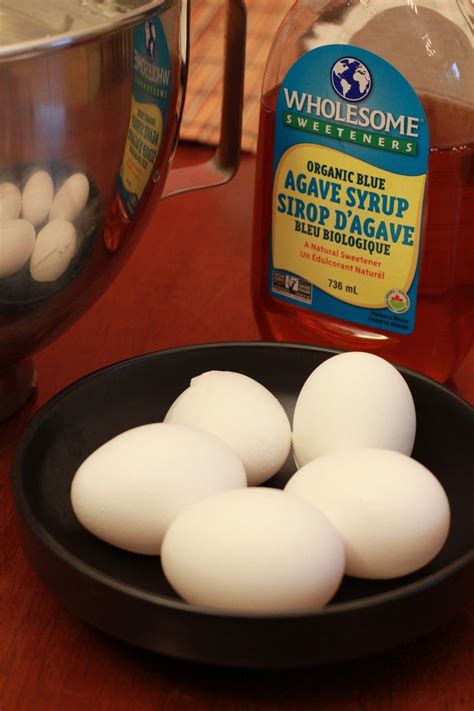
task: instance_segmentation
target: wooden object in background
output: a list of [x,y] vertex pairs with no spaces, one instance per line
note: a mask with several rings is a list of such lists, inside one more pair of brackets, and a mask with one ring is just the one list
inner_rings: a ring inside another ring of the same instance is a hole
[[[191,0],[191,55],[189,79],[181,133],[182,139],[214,145],[218,142],[220,108],[222,92],[222,63],[224,36],[224,10],[223,0]],[[244,151],[256,152],[261,88],[265,66],[271,43],[280,24],[294,0],[246,0],[248,25],[245,78],[242,146]]]

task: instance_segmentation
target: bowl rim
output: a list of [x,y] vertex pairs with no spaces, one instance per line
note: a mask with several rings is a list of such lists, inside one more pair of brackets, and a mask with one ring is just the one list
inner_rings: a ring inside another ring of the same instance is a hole
[[23,59],[53,50],[80,44],[127,28],[134,25],[138,25],[152,15],[156,9],[163,6],[162,11],[166,10],[172,4],[172,0],[145,0],[143,6],[127,11],[122,15],[118,15],[112,19],[103,21],[81,29],[48,35],[35,39],[16,42],[0,46],[0,60]]
[[[16,507],[25,523],[46,548],[76,572],[114,591],[140,601],[190,614],[238,620],[259,620],[312,619],[365,610],[421,593],[451,577],[474,562],[474,547],[455,560],[421,579],[384,592],[350,601],[331,603],[325,607],[313,611],[257,612],[241,612],[191,604],[181,600],[148,592],[137,586],[123,582],[81,559],[56,540],[37,518],[25,495],[22,484],[22,463],[27,449],[40,423],[56,405],[78,387],[94,380],[104,372],[125,369],[137,363],[159,357],[201,350],[240,348],[266,348],[290,350],[298,349],[322,354],[335,355],[344,351],[337,349],[285,342],[245,341],[207,343],[152,351],[101,367],[81,377],[59,391],[40,407],[25,426],[14,454],[10,478]],[[402,374],[406,374],[435,387],[457,401],[474,419],[474,407],[460,396],[439,383],[415,371],[393,364]]]

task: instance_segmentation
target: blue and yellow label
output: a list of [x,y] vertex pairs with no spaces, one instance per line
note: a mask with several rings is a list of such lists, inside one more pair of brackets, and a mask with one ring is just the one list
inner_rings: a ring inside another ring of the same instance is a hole
[[338,318],[384,330],[407,334],[414,330],[423,219],[423,207],[429,148],[428,126],[422,105],[413,89],[397,70],[377,55],[353,46],[332,45],[312,50],[300,58],[289,70],[279,90],[276,112],[272,222],[272,250],[270,262],[269,287],[273,296],[307,309]]
[[134,30],[132,58],[132,92],[131,111],[127,139],[119,175],[117,179],[119,192],[128,215],[133,216],[137,209],[144,191],[152,174],[166,126],[170,95],[172,84],[170,55],[165,34],[160,20],[156,17],[147,21]]

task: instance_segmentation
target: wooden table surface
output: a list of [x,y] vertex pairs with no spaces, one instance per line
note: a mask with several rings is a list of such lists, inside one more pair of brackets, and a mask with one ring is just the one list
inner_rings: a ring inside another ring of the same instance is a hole
[[[474,609],[463,611],[448,625],[415,642],[372,659],[312,669],[283,672],[222,670],[172,660],[128,647],[91,628],[69,614],[35,577],[22,551],[9,482],[10,461],[21,431],[38,407],[65,386],[96,368],[145,352],[192,343],[260,339],[251,310],[249,285],[252,194],[255,158],[244,156],[237,178],[224,187],[169,199],[157,206],[133,256],[105,296],[66,333],[36,356],[39,382],[36,398],[0,429],[0,711],[151,711],[300,711],[470,711],[474,708],[473,655]],[[469,401],[474,403],[474,349],[449,385]],[[206,149],[185,145],[179,160],[206,156]]]

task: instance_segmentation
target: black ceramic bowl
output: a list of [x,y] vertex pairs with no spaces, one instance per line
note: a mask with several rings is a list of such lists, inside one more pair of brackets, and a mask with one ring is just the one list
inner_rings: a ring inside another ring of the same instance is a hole
[[[473,521],[472,508],[474,409],[442,386],[416,374],[402,369],[415,399],[418,425],[414,456],[438,476],[448,495],[452,511],[452,526],[445,547],[429,565],[412,575],[388,581],[368,581],[345,578],[336,598],[324,609],[310,614],[234,614],[193,606],[178,599],[163,576],[159,558],[131,554],[99,541],[80,526],[72,511],[69,495],[72,478],[80,463],[101,444],[126,429],[162,419],[170,405],[194,375],[212,369],[239,371],[256,379],[277,395],[291,417],[297,393],[312,370],[335,352],[310,347],[278,344],[242,343],[192,347],[154,353],[108,367],[81,380],[57,395],[38,412],[27,428],[17,449],[13,470],[13,491],[25,531],[25,544],[30,560],[41,579],[73,613],[104,631],[131,644],[178,658],[228,666],[261,667],[292,667],[348,659],[379,652],[418,637],[451,618],[473,595]],[[269,485],[282,486],[294,470],[290,460]]]

